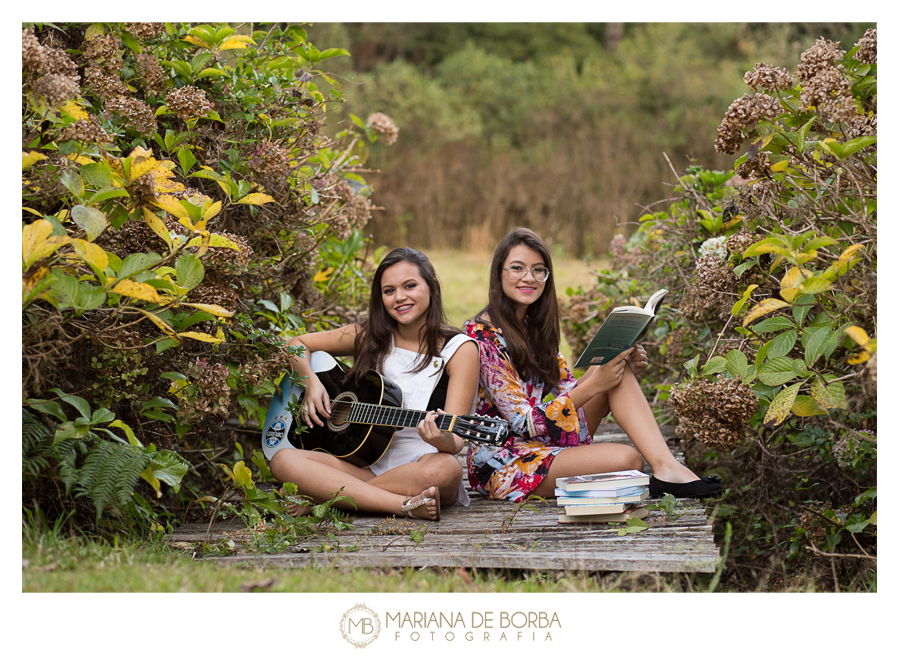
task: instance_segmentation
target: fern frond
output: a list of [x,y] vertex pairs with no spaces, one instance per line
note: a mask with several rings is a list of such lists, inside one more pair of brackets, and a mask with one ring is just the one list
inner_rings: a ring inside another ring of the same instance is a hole
[[97,514],[97,521],[101,518],[104,509],[114,501],[124,506],[129,502],[140,475],[148,461],[148,457],[133,446],[100,440],[89,452],[82,467],[77,474],[78,496],[87,495],[94,504]]

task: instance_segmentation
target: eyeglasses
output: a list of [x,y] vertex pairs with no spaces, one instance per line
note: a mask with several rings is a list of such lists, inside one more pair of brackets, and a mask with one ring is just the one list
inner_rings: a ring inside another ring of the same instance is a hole
[[[503,269],[507,271],[511,280],[518,280],[523,279],[529,268],[520,265],[512,265]],[[544,282],[549,278],[550,272],[548,268],[541,266],[534,266],[530,270],[534,279],[539,282]]]

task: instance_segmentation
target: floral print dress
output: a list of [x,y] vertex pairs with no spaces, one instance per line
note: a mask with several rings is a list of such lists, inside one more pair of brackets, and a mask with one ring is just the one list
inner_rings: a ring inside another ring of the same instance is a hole
[[[478,395],[476,401],[476,413],[505,418],[510,424],[511,438],[502,446],[480,445],[468,448],[467,469],[469,481],[474,490],[489,498],[514,501],[522,500],[539,485],[546,475],[554,456],[565,447],[590,444],[593,438],[588,434],[583,411],[575,407],[568,394],[578,384],[562,354],[558,355],[560,382],[557,388],[545,392],[545,383],[538,378],[523,382],[512,364],[505,341],[499,329],[468,321],[464,327],[465,332],[478,342],[480,353],[480,375]],[[542,402],[547,393],[556,396],[547,402]]]

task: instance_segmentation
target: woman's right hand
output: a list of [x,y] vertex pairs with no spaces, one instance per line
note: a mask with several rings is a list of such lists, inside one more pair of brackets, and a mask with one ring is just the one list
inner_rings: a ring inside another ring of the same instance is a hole
[[327,418],[331,418],[331,413],[330,400],[327,391],[324,386],[316,375],[312,374],[306,381],[306,389],[301,408],[301,418],[306,426],[311,426],[315,424],[319,426],[324,426],[324,421],[320,416]]
[[634,348],[629,348],[615,357],[604,365],[597,367],[592,379],[594,379],[594,384],[597,388],[597,393],[608,391],[618,386],[621,382],[624,375],[624,370],[627,365],[626,359],[632,354]]

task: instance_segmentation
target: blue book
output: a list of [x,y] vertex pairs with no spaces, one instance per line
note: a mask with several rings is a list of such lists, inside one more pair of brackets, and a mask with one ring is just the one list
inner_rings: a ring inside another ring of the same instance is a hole
[[648,489],[648,485],[639,485],[615,489],[591,489],[571,491],[566,491],[560,488],[555,488],[555,494],[556,498],[563,497],[607,498],[612,498],[622,496],[631,496],[640,494]]

